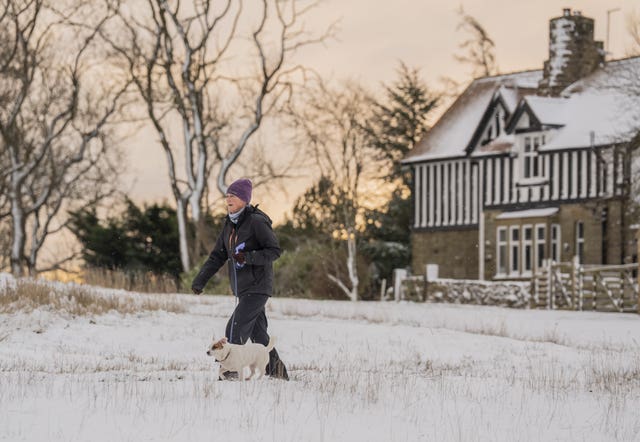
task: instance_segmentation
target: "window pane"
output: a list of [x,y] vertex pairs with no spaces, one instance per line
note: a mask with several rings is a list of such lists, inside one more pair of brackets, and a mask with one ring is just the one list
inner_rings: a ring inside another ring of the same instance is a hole
[[506,229],[500,229],[498,232],[498,240],[502,242],[506,242],[507,238],[507,234]]
[[502,274],[506,274],[507,272],[507,246],[502,244],[499,248],[498,265],[498,273]]
[[532,238],[532,228],[530,227],[525,227],[524,230],[524,239],[527,240],[531,240]]
[[545,253],[545,247],[544,243],[538,243],[537,248],[537,265],[538,267],[542,267],[545,256],[544,251]]
[[511,230],[511,236],[513,241],[518,241],[519,239],[519,229],[516,228]]
[[525,252],[524,261],[524,270],[529,272],[532,268],[532,248],[529,244],[524,247],[524,254]]
[[545,234],[545,230],[544,226],[538,226],[537,229],[537,239],[540,240],[544,240]]
[[529,178],[531,176],[530,171],[530,164],[531,158],[528,156],[524,158],[524,176],[525,178]]
[[526,152],[530,152],[531,150],[531,141],[530,137],[525,137],[524,151]]

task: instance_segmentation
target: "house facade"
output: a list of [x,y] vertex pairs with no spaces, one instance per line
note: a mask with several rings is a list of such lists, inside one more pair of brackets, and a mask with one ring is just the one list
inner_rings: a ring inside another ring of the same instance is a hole
[[550,20],[549,58],[541,69],[475,79],[443,115],[418,145],[402,162],[413,171],[414,219],[412,229],[412,267],[419,274],[426,264],[439,264],[439,276],[445,278],[498,280],[530,278],[544,260],[569,261],[576,255],[583,264],[617,264],[636,259],[634,237],[625,214],[630,189],[632,149],[638,144],[640,125],[640,94],[631,92],[640,80],[640,57],[606,62],[602,44],[593,39],[594,21],[566,8],[561,16]]

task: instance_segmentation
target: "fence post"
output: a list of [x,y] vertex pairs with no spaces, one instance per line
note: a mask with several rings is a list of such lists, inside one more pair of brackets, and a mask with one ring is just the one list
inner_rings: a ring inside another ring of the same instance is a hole
[[636,300],[638,314],[640,314],[640,230],[639,228],[636,232],[637,244],[638,252],[637,257],[638,255],[638,267],[637,271],[638,285],[638,296]]
[[548,286],[547,305],[547,309],[553,309],[554,305],[555,288],[555,284],[553,280],[553,267],[554,261],[549,258],[548,265],[548,271],[547,275],[548,279]]
[[406,269],[394,269],[394,300],[399,301],[404,298],[403,293],[402,284],[403,280],[407,278],[407,273],[408,273]]
[[385,301],[386,299],[386,286],[387,282],[386,278],[383,278],[381,282],[380,299],[380,301]]
[[577,287],[577,280],[576,276],[577,274],[577,270],[580,264],[578,255],[573,257],[571,269],[571,296],[572,308],[576,308],[578,298]]

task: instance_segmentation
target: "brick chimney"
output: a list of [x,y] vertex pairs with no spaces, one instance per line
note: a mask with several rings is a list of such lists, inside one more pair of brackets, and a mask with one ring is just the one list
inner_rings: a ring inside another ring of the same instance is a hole
[[543,78],[538,85],[538,95],[553,96],[558,96],[563,89],[578,80],[588,75],[604,62],[604,50],[602,41],[594,41],[594,19],[582,16],[581,12],[565,8],[562,16],[550,20],[549,33],[549,59],[544,62]]

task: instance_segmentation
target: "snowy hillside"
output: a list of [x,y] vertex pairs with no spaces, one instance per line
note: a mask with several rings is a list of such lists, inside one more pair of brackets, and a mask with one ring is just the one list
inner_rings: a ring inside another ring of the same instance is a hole
[[[0,440],[33,441],[441,441],[640,440],[640,315],[631,314],[536,311],[436,304],[360,303],[273,299],[268,304],[271,333],[278,338],[278,350],[290,369],[292,381],[217,382],[215,362],[204,354],[213,334],[220,336],[234,304],[231,297],[199,297],[187,295],[147,295],[63,285],[42,289],[27,283],[17,290],[14,280],[0,277]],[[38,293],[28,300],[24,293]]]

